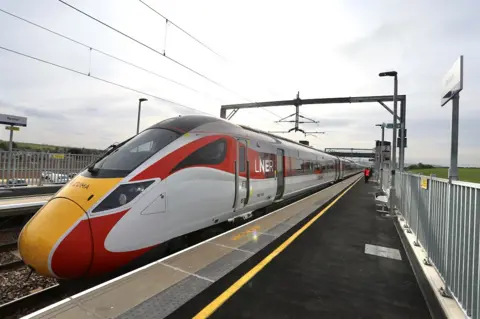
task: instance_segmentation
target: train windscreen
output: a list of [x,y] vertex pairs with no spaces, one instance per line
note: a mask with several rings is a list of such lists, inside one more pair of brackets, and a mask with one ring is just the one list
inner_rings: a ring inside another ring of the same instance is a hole
[[106,156],[92,166],[88,171],[92,177],[122,177],[126,176],[137,167],[149,158],[175,140],[181,136],[179,133],[167,129],[157,128],[152,128],[142,132],[125,143],[112,151]]

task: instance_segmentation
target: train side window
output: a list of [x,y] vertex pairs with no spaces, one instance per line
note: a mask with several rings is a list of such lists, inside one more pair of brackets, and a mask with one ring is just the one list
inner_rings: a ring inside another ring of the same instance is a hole
[[245,172],[245,147],[242,145],[240,145],[239,152],[239,171],[241,172]]
[[294,168],[296,173],[296,175],[301,175],[303,174],[303,170],[304,164],[303,160],[299,159],[296,159]]
[[177,165],[172,171],[176,171],[190,166],[203,165],[216,165],[221,164],[224,160],[226,156],[227,143],[225,139],[220,139],[206,145],[192,153]]

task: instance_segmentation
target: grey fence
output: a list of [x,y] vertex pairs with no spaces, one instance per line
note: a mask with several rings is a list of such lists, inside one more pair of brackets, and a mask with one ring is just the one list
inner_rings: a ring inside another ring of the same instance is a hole
[[[445,293],[456,300],[470,318],[479,319],[480,315],[480,204],[480,184],[461,182],[454,182],[450,183],[445,179],[436,178],[432,176],[423,176],[399,171],[396,176],[396,194],[395,205],[405,219],[408,226],[415,235],[418,243],[423,247],[428,256],[428,261],[437,271],[442,278],[446,288]],[[389,185],[385,180],[383,186]]]
[[9,170],[8,161],[8,151],[0,151],[0,167],[1,171],[0,180],[0,186],[25,186],[30,185],[39,186],[47,184],[63,184],[72,178],[100,155],[86,154],[69,154],[57,153],[35,152],[24,152],[20,151],[12,152],[11,161]]

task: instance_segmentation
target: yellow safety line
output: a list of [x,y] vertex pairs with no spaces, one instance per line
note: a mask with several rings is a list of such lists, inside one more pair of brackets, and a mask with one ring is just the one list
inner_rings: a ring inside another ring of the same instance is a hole
[[279,254],[301,234],[319,218],[352,188],[360,179],[359,178],[326,207],[313,218],[291,236],[258,264],[245,274],[220,295],[198,313],[193,319],[207,318],[214,312],[224,303],[245,284],[261,270],[274,258]]

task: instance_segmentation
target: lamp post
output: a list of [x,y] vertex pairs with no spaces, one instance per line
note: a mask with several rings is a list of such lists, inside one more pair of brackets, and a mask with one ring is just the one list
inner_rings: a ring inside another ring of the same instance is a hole
[[385,123],[381,123],[383,124],[377,124],[375,125],[381,127],[381,139],[380,158],[380,186],[382,189],[383,191],[383,165],[384,157],[383,159],[384,145],[384,137]]
[[141,103],[145,101],[148,101],[148,99],[144,98],[140,98],[139,100],[138,109],[137,124],[137,128],[136,132],[137,134],[139,133],[140,119],[141,107]]
[[397,71],[389,71],[387,72],[378,73],[380,77],[391,76],[389,77],[394,77],[394,89],[393,102],[394,106],[393,113],[393,131],[392,148],[392,152],[391,161],[392,159],[391,172],[390,187],[389,204],[390,208],[393,212],[394,207],[393,206],[393,201],[395,197],[395,170],[397,165],[396,162],[396,152],[397,144],[396,146],[397,136],[397,94],[398,86]]

